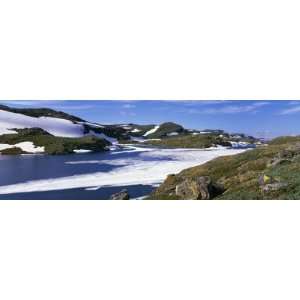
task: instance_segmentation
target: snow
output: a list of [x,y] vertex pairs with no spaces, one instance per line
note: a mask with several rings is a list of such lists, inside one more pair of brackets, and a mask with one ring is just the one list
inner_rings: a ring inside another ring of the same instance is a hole
[[166,135],[169,136],[176,136],[180,134],[177,132],[173,132]]
[[155,127],[145,133],[143,136],[147,136],[156,132],[160,127],[161,126],[157,125]]
[[136,128],[130,132],[135,133],[140,132],[142,131]]
[[[64,189],[81,188],[96,189],[105,186],[123,186],[139,184],[148,184],[153,185],[161,183],[165,179],[168,174],[177,173],[184,169],[204,163],[216,157],[220,156],[236,154],[245,151],[245,149],[228,149],[222,148],[211,150],[187,149],[160,149],[131,147],[136,151],[140,152],[136,158],[125,158],[105,160],[82,161],[81,163],[110,164],[118,167],[110,171],[104,172],[100,172],[43,180],[39,180],[4,186],[0,186],[0,194],[6,194],[24,192],[47,191]],[[71,161],[68,163],[75,163]]]
[[0,151],[6,149],[14,147],[14,146],[7,144],[0,144]]
[[2,125],[1,119],[0,121],[0,135],[4,134],[8,134],[17,133],[16,131],[12,130],[11,130],[8,128],[4,128]]
[[159,138],[155,138],[157,139],[148,139],[144,142],[151,141],[161,141],[161,139]]
[[14,145],[4,144],[0,144],[0,150],[2,150],[16,147],[20,148],[24,151],[32,153],[43,153],[45,151],[44,147],[39,147],[35,146],[32,142],[22,142]]
[[[66,137],[80,137],[84,136],[84,129],[82,124],[88,124],[95,127],[104,127],[101,125],[86,122],[74,123],[68,120],[56,118],[48,117],[41,117],[37,118],[15,113],[0,110],[0,134],[13,133],[18,133],[8,129],[15,128],[21,129],[24,128],[31,128],[35,127],[40,128],[46,131],[55,136]],[[93,135],[103,138],[114,144],[118,143],[117,139],[109,137],[103,133],[99,134],[95,132]]]
[[127,124],[123,124],[119,126],[126,130],[131,130],[132,128],[133,127]]
[[193,132],[192,135],[199,135],[201,133],[197,132]]
[[242,142],[242,141],[240,142],[230,141],[232,147],[235,148],[255,148],[256,146],[257,145],[253,144],[246,142]]
[[145,139],[142,137],[136,137],[130,136],[130,140],[133,141],[141,143],[144,143],[150,141],[161,141],[161,139]]
[[[83,126],[79,124],[75,124],[68,120],[56,118],[48,117],[40,117],[38,118],[34,117],[26,116],[22,114],[14,113],[0,110],[0,132],[1,134],[11,128],[19,128],[17,129],[26,128],[31,128],[36,127],[41,128],[46,131],[56,136],[69,137],[78,137],[83,136]],[[8,133],[12,133],[10,130]]]
[[74,150],[75,153],[87,153],[91,152],[91,150],[81,149],[77,149],[79,150]]

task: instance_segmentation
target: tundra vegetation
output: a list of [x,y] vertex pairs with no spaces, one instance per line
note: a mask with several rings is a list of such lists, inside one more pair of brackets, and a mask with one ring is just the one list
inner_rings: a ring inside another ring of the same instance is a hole
[[177,174],[171,174],[166,179],[149,197],[149,199],[258,199],[300,199],[300,137],[280,137],[273,140],[266,146],[259,147],[236,155],[217,158],[201,165],[186,169]]

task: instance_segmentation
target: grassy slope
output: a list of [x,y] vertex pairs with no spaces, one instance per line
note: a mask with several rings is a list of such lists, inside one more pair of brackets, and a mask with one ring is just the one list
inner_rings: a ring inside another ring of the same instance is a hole
[[182,126],[172,122],[165,122],[167,123],[160,124],[159,128],[154,133],[147,135],[147,138],[152,139],[161,138],[165,137],[169,134],[175,132],[182,134],[186,132],[186,131]]
[[[8,144],[13,145],[18,143],[27,141],[32,142],[36,146],[44,146],[46,154],[64,154],[73,153],[74,150],[83,149],[91,150],[97,152],[104,151],[105,147],[109,145],[108,142],[102,139],[91,136],[84,137],[78,138],[71,138],[57,137],[52,135],[41,129],[33,128],[29,129],[17,129],[18,134],[5,134],[0,136],[0,143]],[[10,151],[7,151],[2,154],[10,154]]]
[[[175,194],[176,184],[180,183],[186,178],[191,178],[201,176],[210,176],[213,181],[223,185],[226,191],[216,199],[300,199],[300,137],[283,137],[274,140],[267,146],[247,151],[238,155],[222,157],[217,158],[205,164],[184,170],[177,175],[169,176],[161,186],[149,196],[150,199],[179,199]],[[288,186],[277,191],[267,192],[262,192],[259,186],[258,179],[261,174],[270,175],[283,182],[288,183]],[[279,155],[284,152],[288,154],[291,160],[275,166],[270,166],[270,161]]]
[[228,146],[232,145],[226,141],[222,138],[216,135],[202,134],[204,135],[187,135],[171,137],[166,138],[159,141],[149,141],[144,144],[149,144],[157,146],[167,147],[174,148],[207,148],[212,146],[216,144],[227,146]]

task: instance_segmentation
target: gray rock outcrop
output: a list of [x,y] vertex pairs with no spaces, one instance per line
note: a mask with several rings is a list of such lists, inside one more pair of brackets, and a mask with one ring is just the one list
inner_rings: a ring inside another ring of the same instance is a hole
[[119,192],[112,195],[111,195],[110,199],[113,200],[129,200],[130,198],[130,196],[127,190],[128,189],[124,189]]
[[175,193],[178,196],[182,199],[199,200],[207,200],[211,199],[217,195],[222,193],[224,190],[219,186],[213,183],[210,177],[208,176],[203,176],[196,178],[192,178],[186,179],[182,182],[176,185]]

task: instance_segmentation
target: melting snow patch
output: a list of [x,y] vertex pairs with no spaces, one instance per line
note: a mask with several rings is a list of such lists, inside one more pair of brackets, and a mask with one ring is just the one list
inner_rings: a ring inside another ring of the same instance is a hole
[[176,132],[171,132],[173,133],[168,133],[167,136],[176,136],[180,133]]
[[158,125],[156,126],[150,130],[146,132],[143,136],[147,136],[156,132],[156,131],[161,127]]
[[87,153],[91,152],[91,150],[81,149],[77,149],[79,150],[74,150],[75,153]]
[[[35,127],[40,128],[56,136],[71,137],[78,137],[83,136],[83,126],[80,124],[75,124],[68,120],[56,118],[48,117],[39,117],[39,118],[27,116],[22,114],[14,113],[0,110],[0,123],[1,133],[6,131],[12,128],[16,128],[20,129],[25,128],[31,128]],[[12,133],[11,131],[7,133]]]
[[33,153],[43,153],[45,151],[44,147],[37,147],[31,142],[22,142],[14,145],[4,144],[0,144],[0,150],[2,150],[17,147],[22,149],[23,151]]

